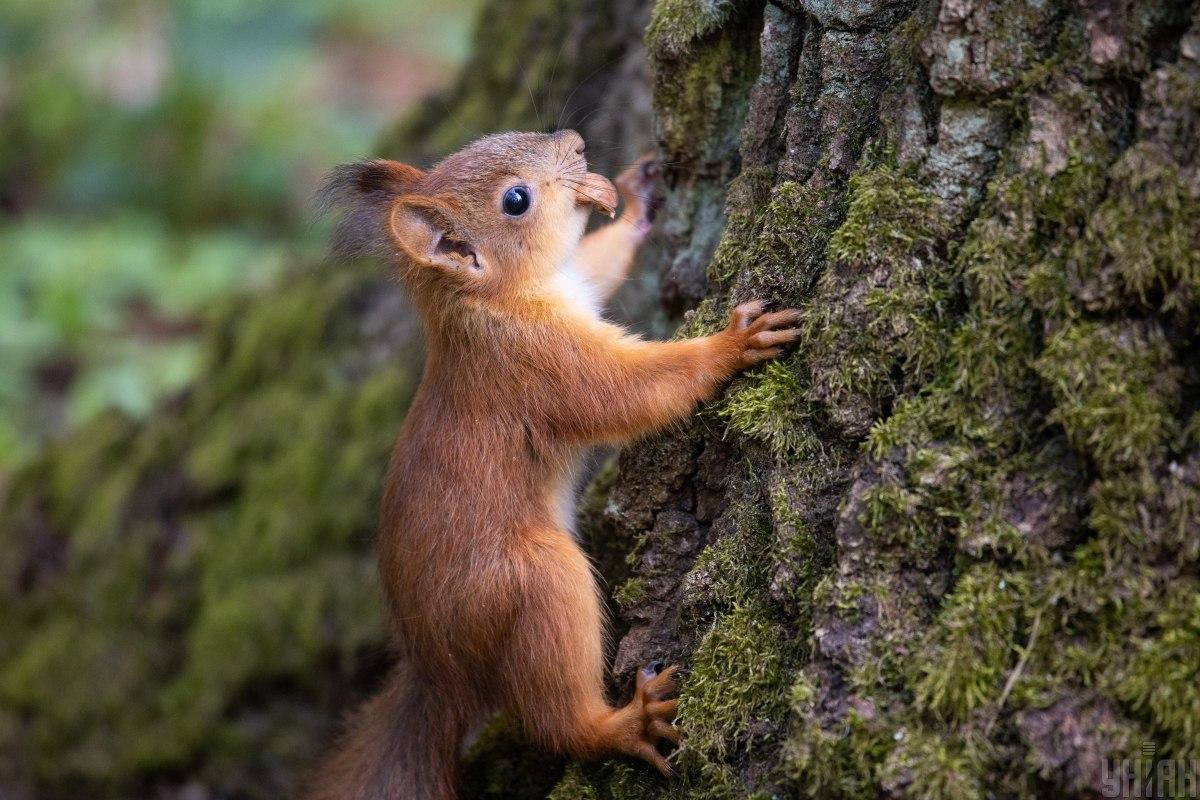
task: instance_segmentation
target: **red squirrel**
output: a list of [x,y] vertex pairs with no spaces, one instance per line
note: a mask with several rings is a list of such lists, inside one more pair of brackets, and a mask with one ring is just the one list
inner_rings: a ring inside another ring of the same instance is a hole
[[626,442],[682,419],[738,371],[780,355],[797,337],[795,309],[767,313],[764,302],[746,302],[733,309],[726,329],[707,337],[661,342],[644,340],[600,318],[601,303],[620,286],[649,227],[652,209],[646,199],[658,166],[647,158],[617,178],[625,208],[623,217],[583,236],[591,208],[615,217],[619,194],[612,181],[587,171],[584,141],[576,132],[506,133],[484,137],[425,171],[380,159],[342,166],[329,178],[328,199],[345,210],[335,238],[342,253],[376,252],[391,261],[421,318],[427,349],[425,371],[390,458],[376,548],[396,663],[383,689],[356,713],[340,743],[313,777],[308,800],[446,800],[456,797],[456,763],[465,737],[497,709],[513,714],[533,743],[585,759],[620,753],[645,760],[667,775],[672,771],[656,745],[681,739],[674,725],[676,669],[653,661],[638,672],[633,700],[615,709],[603,695],[603,604],[591,564],[572,534],[574,478],[582,457],[594,444]]

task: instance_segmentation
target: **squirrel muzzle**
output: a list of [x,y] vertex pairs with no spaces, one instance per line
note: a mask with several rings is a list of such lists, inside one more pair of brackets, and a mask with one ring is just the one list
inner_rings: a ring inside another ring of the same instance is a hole
[[585,174],[581,182],[575,185],[575,191],[577,203],[582,204],[590,204],[611,218],[615,218],[618,201],[617,192],[612,182],[604,176],[590,172]]

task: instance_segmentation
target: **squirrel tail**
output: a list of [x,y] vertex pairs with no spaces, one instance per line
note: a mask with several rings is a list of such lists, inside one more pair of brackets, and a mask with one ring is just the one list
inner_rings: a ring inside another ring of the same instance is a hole
[[455,772],[464,726],[459,716],[462,710],[450,707],[402,660],[391,672],[384,687],[352,716],[345,732],[333,751],[310,777],[310,783],[302,800],[454,800],[457,796]]

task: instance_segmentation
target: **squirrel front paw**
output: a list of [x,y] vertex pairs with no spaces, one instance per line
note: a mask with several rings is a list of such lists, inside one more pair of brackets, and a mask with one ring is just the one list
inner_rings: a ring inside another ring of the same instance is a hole
[[798,309],[788,309],[776,312],[766,313],[767,301],[755,300],[737,305],[732,311],[724,335],[730,337],[737,354],[736,368],[741,370],[778,357],[783,354],[783,346],[792,343],[801,336],[801,331],[794,326],[799,322],[801,315]]
[[664,740],[678,746],[681,740],[680,732],[672,723],[676,712],[677,700],[669,698],[677,689],[677,666],[664,667],[662,661],[651,661],[638,670],[634,698],[619,712],[625,719],[622,734],[623,741],[617,748],[630,755],[645,760],[666,776],[673,776],[673,770],[657,748],[658,743]]
[[620,193],[625,204],[623,218],[633,223],[643,235],[648,232],[661,205],[662,198],[658,191],[658,179],[661,173],[661,165],[653,151],[644,155],[618,175],[614,182]]

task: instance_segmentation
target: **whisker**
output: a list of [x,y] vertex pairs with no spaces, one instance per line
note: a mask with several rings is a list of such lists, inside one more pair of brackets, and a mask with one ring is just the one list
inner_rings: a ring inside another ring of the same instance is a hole
[[603,63],[577,83],[575,87],[564,101],[557,120],[556,124],[561,130],[562,124],[562,118],[568,107],[571,100],[582,86],[602,70],[610,66],[618,60],[625,56],[622,54],[614,57]]
[[533,92],[529,85],[527,76],[523,76],[523,81],[529,94],[534,112],[538,119],[539,127],[544,127],[540,112],[537,105]]
[[573,127],[581,127],[593,116],[604,107],[598,104],[598,105],[582,119],[577,122],[573,123]]
[[564,179],[568,179],[581,180],[586,177],[586,173],[582,170],[560,171],[559,176]]
[[[550,76],[547,83],[547,90],[546,103],[548,107],[551,99],[550,94],[554,89],[554,80],[556,76],[558,63],[560,62],[563,51],[565,47],[565,37],[555,52]],[[549,133],[555,132],[550,129]]]

